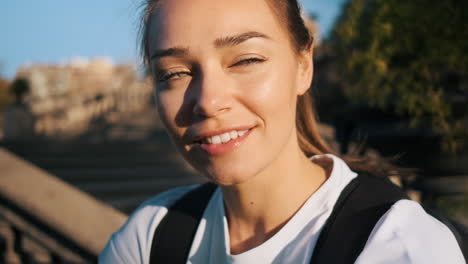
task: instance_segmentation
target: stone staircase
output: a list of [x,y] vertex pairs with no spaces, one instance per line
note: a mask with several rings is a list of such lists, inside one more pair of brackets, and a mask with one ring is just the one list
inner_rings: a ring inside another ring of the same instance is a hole
[[128,213],[135,209],[140,203],[160,192],[176,186],[201,182],[203,178],[195,176],[193,171],[183,162],[168,141],[167,136],[161,134],[160,139],[142,142],[113,142],[105,143],[71,142],[63,143],[39,142],[26,144],[16,143],[9,143],[3,144],[6,148],[39,167],[80,189],[124,212]]
[[168,136],[162,129],[153,107],[147,107],[143,111],[131,113],[110,113],[93,122],[90,126],[87,133],[71,140],[55,140],[51,139],[26,142],[0,142],[0,145],[17,155],[87,193],[125,213],[129,213],[145,200],[165,190],[178,186],[203,182],[203,178],[197,175],[185,162],[175,150]]
[[134,210],[139,204],[158,193],[176,186],[201,182],[202,178],[196,175],[184,162],[175,151],[163,131],[157,138],[146,141],[117,141],[101,143],[82,142],[66,142],[60,143],[54,142],[4,143],[4,147],[21,157],[52,174],[127,214]]

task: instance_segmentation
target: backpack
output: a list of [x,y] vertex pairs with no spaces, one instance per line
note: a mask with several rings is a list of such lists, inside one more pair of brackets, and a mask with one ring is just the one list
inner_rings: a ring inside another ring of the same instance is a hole
[[[403,190],[392,183],[386,178],[382,178],[365,174],[360,174],[355,178],[343,189],[335,205],[320,234],[312,255],[310,263],[319,264],[333,263],[335,264],[354,263],[362,251],[372,230],[378,221],[389,209],[394,203],[402,199],[408,199]],[[212,183],[206,183],[186,194],[172,205],[156,229],[153,238],[150,254],[150,264],[160,263],[183,264],[187,262],[189,253],[199,222],[208,203],[217,186]]]

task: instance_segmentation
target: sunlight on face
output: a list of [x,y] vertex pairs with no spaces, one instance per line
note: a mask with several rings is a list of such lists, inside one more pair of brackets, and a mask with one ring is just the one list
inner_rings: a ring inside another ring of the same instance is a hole
[[149,42],[150,64],[155,81],[156,99],[160,116],[179,151],[195,168],[217,183],[227,185],[243,182],[274,165],[277,160],[287,158],[296,142],[295,115],[297,95],[303,93],[308,86],[304,81],[298,60],[285,29],[264,0],[173,0],[163,2],[150,21]]

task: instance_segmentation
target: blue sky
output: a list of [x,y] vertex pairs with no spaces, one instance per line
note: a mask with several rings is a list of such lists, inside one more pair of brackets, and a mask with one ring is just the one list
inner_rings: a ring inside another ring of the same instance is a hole
[[[82,57],[86,58],[100,56],[110,57],[116,63],[137,63],[136,33],[138,26],[138,7],[142,0],[81,0],[77,1],[67,0],[2,0],[0,4],[0,75],[9,79],[13,78],[17,68],[25,63],[61,63],[76,57]],[[326,33],[330,28],[344,0],[300,0],[306,11],[317,13],[321,32]]]

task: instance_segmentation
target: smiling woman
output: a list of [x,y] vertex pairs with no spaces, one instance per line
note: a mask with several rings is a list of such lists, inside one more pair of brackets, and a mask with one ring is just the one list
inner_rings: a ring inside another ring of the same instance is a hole
[[[279,27],[275,16],[265,1],[247,1],[243,3],[202,2],[194,3],[163,1],[148,22],[146,48],[148,63],[155,79],[157,105],[162,119],[179,150],[192,165],[216,183],[229,186],[242,183],[249,179],[273,181],[276,175],[271,175],[270,171],[290,169],[287,164],[299,162],[302,167],[297,170],[309,175],[303,168],[319,170],[309,162],[298,147],[295,132],[295,108],[297,97],[308,89],[312,72],[310,48],[297,55],[286,31]],[[240,136],[229,141],[231,133]],[[247,10],[256,10],[260,13],[243,12]],[[185,3],[190,9],[180,8]]]
[[380,178],[357,174],[358,161],[345,161],[332,153],[319,134],[308,92],[313,76],[313,41],[302,21],[297,1],[290,0],[148,0],[143,20],[142,50],[145,63],[154,80],[155,94],[160,117],[178,150],[188,162],[214,184],[178,188],[159,195],[142,205],[129,219],[126,225],[114,235],[99,258],[102,263],[307,263],[363,263],[463,263],[463,258],[453,236],[445,226],[426,214],[417,203],[404,199],[403,192]]

